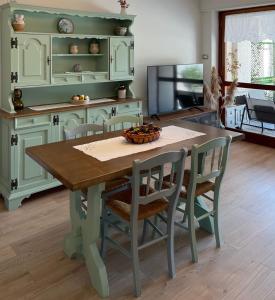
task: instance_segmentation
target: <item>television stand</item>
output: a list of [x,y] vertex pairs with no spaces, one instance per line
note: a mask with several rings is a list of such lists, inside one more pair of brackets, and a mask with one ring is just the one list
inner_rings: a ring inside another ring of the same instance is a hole
[[162,123],[164,121],[169,121],[178,119],[179,120],[184,120],[202,124],[204,124],[212,126],[217,127],[217,112],[208,108],[204,107],[191,107],[194,108],[198,108],[194,110],[188,109],[181,111],[179,111],[162,115],[154,115],[143,118],[145,122],[150,122],[154,121],[157,124],[161,119]]
[[154,114],[150,116],[150,119],[160,121],[160,119],[159,115],[155,114]]
[[192,111],[190,110],[196,109],[202,112],[204,112],[204,109],[198,106],[194,106],[186,109],[190,111]]

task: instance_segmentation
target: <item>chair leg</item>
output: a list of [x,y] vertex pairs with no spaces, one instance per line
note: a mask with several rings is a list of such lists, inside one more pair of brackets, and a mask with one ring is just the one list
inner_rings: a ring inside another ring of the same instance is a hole
[[[155,226],[158,227],[159,226],[159,222],[160,220],[158,216],[156,214],[154,217],[154,221],[153,221]],[[154,239],[156,237],[156,233],[154,229],[152,232],[152,234],[151,238]]]
[[108,215],[106,207],[104,205],[103,210],[101,224],[101,243],[100,254],[102,258],[105,258],[106,252],[106,237],[108,234],[108,226],[107,222],[103,221],[109,216],[106,215]]
[[240,123],[240,128],[242,131],[243,124],[245,113],[245,107],[242,114],[241,125]]
[[138,245],[138,230],[137,226],[134,226],[131,231],[131,255],[133,271],[134,291],[135,296],[138,297],[141,295],[141,291],[140,272],[139,262]]
[[263,134],[264,130],[264,125],[262,121],[261,123],[261,134]]
[[195,262],[193,263],[198,262],[198,255],[196,237],[195,231],[194,214],[194,201],[192,201],[193,203],[193,207],[190,207],[188,211],[189,212],[188,217],[188,224],[189,234],[191,245],[192,261]]
[[146,219],[144,219],[143,225],[143,229],[142,236],[140,242],[140,244],[143,244],[145,240],[147,232],[148,227],[148,223]]
[[219,193],[217,192],[215,192],[214,197],[214,204],[213,202],[214,208],[214,230],[216,242],[216,247],[219,248],[221,247],[221,238],[219,222]]
[[174,211],[168,213],[167,228],[168,234],[167,245],[168,265],[168,269],[169,275],[171,278],[175,278],[176,274],[175,262],[174,251],[174,231],[175,213],[175,209],[172,210]]

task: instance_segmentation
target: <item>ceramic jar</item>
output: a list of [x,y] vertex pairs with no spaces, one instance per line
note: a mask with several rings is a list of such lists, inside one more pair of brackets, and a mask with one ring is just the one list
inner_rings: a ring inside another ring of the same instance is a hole
[[120,86],[118,90],[118,99],[125,99],[126,97],[126,87],[124,86]]
[[127,15],[126,7],[121,7],[121,9],[120,14],[123,15]]
[[89,48],[89,52],[92,54],[99,54],[100,50],[99,41],[97,39],[93,39],[90,44]]
[[25,27],[25,24],[24,15],[20,14],[15,14],[14,17],[14,21],[13,19],[12,25],[14,30],[17,31],[21,32],[24,31]]
[[70,49],[69,50],[70,54],[78,54],[79,50],[78,45],[74,44],[72,44],[71,46],[70,44]]
[[115,28],[115,34],[119,36],[125,36],[127,32],[127,27],[126,27],[119,26]]
[[73,71],[79,73],[83,71],[82,68],[83,67],[79,64],[75,64],[73,67]]
[[24,105],[22,101],[22,90],[20,89],[15,89],[14,92],[12,101],[14,106],[15,111],[19,111],[24,109]]

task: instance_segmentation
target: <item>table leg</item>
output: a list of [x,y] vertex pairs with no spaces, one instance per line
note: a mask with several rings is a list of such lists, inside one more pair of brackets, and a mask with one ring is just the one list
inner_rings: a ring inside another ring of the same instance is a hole
[[72,231],[65,239],[65,252],[71,257],[80,252],[84,257],[89,274],[91,282],[93,286],[101,297],[109,297],[109,288],[107,274],[105,265],[99,253],[97,242],[100,236],[100,221],[102,205],[101,193],[104,189],[104,184],[100,184],[88,188],[87,203],[88,208],[87,213],[84,213],[81,208],[81,200],[79,192],[71,192],[71,211]]
[[81,193],[82,192],[79,191],[75,192],[70,192],[70,214],[71,224],[72,228],[70,233],[65,236],[64,245],[64,250],[67,256],[71,258],[75,257],[82,254],[82,243],[81,226],[81,222],[84,217],[80,215],[81,207]]
[[[194,211],[195,217],[199,217],[203,215],[208,212],[209,212],[209,210],[205,202],[201,197],[197,197],[195,200],[195,204]],[[206,218],[199,221],[200,228],[212,234],[214,233],[214,230],[213,217],[210,216]]]

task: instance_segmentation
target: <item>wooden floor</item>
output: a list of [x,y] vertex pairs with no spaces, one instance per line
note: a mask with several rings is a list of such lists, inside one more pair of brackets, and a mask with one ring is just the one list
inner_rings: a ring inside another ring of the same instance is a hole
[[[187,233],[176,229],[176,251],[177,277],[173,280],[167,279],[166,252],[164,243],[152,247],[141,252],[141,263],[143,286],[141,299],[197,300],[201,299],[252,300],[275,300],[275,150],[244,142],[239,142],[232,145],[231,157],[229,166],[222,190],[222,224],[225,243],[220,250],[215,249],[215,239],[199,229],[197,233],[199,249],[199,264],[191,264]],[[65,256],[62,250],[63,237],[69,230],[68,190],[58,189],[51,192],[43,193],[24,202],[22,207],[14,212],[7,212],[4,208],[2,199],[0,202],[0,299],[43,299],[47,300],[56,299],[60,300],[75,299],[99,299],[89,284],[88,274],[83,261],[71,260]],[[132,286],[131,267],[128,260],[118,253],[112,250],[108,254],[107,262],[111,291],[111,299],[132,299]]]

